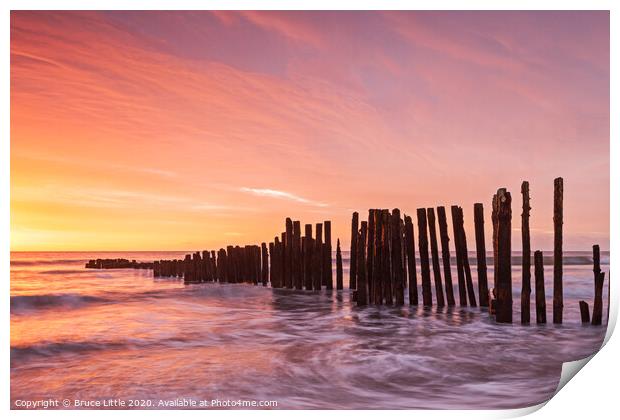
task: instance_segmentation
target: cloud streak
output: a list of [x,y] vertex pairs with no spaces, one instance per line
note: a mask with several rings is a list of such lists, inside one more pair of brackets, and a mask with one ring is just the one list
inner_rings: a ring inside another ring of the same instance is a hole
[[255,188],[241,187],[240,191],[262,197],[266,197],[287,200],[303,204],[320,207],[328,207],[328,204],[326,203],[316,201],[305,198],[292,193],[272,189],[262,188]]

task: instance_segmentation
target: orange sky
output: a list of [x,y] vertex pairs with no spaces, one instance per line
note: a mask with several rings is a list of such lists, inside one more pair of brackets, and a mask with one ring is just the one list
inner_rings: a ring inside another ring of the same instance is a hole
[[[490,200],[497,187],[507,187],[513,194],[513,228],[519,228],[520,180],[530,180],[532,200],[532,248],[551,249],[553,177],[565,177],[565,249],[588,249],[594,243],[609,248],[609,16],[607,12],[422,12],[411,13],[295,12],[11,12],[11,250],[191,250],[265,241],[282,231],[286,215],[306,223],[332,219],[334,233],[348,248],[351,211],[395,207],[412,215],[418,207],[458,204],[463,206],[470,240],[473,202],[484,202],[488,220]],[[519,234],[515,229],[514,248],[519,249]]]

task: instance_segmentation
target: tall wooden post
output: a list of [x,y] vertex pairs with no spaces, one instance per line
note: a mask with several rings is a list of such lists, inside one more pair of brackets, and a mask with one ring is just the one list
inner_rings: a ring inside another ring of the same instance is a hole
[[448,306],[454,306],[455,302],[451,272],[451,261],[449,245],[449,239],[446,212],[444,205],[437,207],[437,212],[441,243],[442,247],[442,259],[444,271],[444,277],[446,293],[446,298]]
[[493,252],[494,276],[492,294],[493,298],[493,302],[489,303],[493,308],[496,297],[497,283],[497,276],[498,268],[497,263],[498,259],[497,248],[497,236],[498,220],[497,216],[498,208],[497,194],[494,194],[492,201],[492,222],[493,232],[492,234]]
[[546,304],[545,291],[544,276],[543,255],[541,251],[537,251],[534,253],[535,275],[536,305],[536,319],[538,324],[546,324]]
[[337,239],[336,260],[336,286],[337,290],[343,290],[343,273],[342,258],[339,238]]
[[496,315],[496,321],[500,323],[512,323],[512,290],[511,267],[511,194],[503,188],[498,190],[497,194],[498,200],[498,211],[497,215],[498,219],[498,261]]
[[331,221],[324,221],[325,239],[324,264],[324,273],[325,285],[327,290],[333,290],[333,280],[332,257],[331,228]]
[[291,219],[287,217],[285,225],[286,231],[285,240],[283,240],[284,252],[284,286],[287,288],[293,288],[293,275],[292,271],[293,263],[293,224]]
[[440,261],[439,263],[438,245],[436,229],[436,224],[434,208],[427,208],[427,214],[431,251],[433,274],[436,294],[437,306],[441,307],[445,306]]
[[303,288],[303,273],[302,269],[301,248],[301,228],[300,221],[293,221],[292,262],[292,273],[293,285],[295,289],[300,290]]
[[354,212],[352,216],[351,235],[350,260],[350,268],[349,275],[350,273],[349,288],[355,291],[356,287],[357,259],[357,246],[358,238],[359,220],[359,216],[358,212]]
[[402,260],[402,241],[401,224],[400,209],[393,209],[392,214],[392,269],[394,281],[394,299],[396,305],[404,305],[404,276]]
[[463,209],[460,207],[458,207],[460,239],[461,251],[463,263],[463,267],[465,276],[468,299],[469,299],[469,305],[474,307],[477,306],[470,265],[469,261],[469,257],[467,244],[466,233],[464,227],[464,218]]
[[358,281],[357,285],[356,298],[357,304],[361,306],[366,305],[368,300],[368,293],[366,269],[367,265],[365,255],[368,221],[361,221],[361,228],[359,233],[357,246],[358,246],[357,252],[358,270],[357,277]]
[[474,203],[474,218],[476,243],[477,263],[478,285],[479,291],[480,307],[489,307],[489,296],[487,275],[486,252],[484,228],[484,218],[483,203]]
[[373,270],[373,278],[372,282],[373,290],[373,303],[379,305],[383,304],[383,284],[384,280],[383,275],[383,257],[382,240],[384,227],[380,209],[376,209],[374,213],[375,223],[374,253]]
[[593,268],[595,289],[593,309],[592,316],[592,325],[602,325],[602,307],[603,309],[602,297],[604,278],[605,273],[601,272],[600,265],[600,249],[599,245],[593,245]]
[[427,227],[426,209],[422,208],[417,209],[418,233],[419,236],[418,241],[421,269],[423,304],[425,306],[432,306],[432,295],[430,277],[429,252],[428,248]]
[[390,211],[386,209],[382,210],[383,226],[384,225],[382,242],[383,252],[383,266],[382,277],[384,280],[383,284],[384,290],[383,294],[384,296],[386,305],[393,305],[393,289],[394,279],[392,275],[392,264],[390,248],[392,241],[392,225]]
[[460,306],[467,306],[467,292],[465,283],[464,264],[461,248],[460,219],[459,206],[453,205],[451,209],[454,239],[457,268],[458,281],[459,299]]
[[412,220],[410,216],[405,216],[405,233],[406,253],[408,277],[408,283],[409,301],[410,305],[418,305],[417,275],[416,272],[415,247],[414,233]]
[[374,304],[374,290],[375,286],[374,281],[374,276],[375,250],[376,228],[375,209],[369,209],[367,233],[367,243],[365,256],[366,260],[366,271],[365,273],[367,282],[368,300],[370,304]]
[[556,178],[554,181],[554,265],[554,279],[553,302],[553,323],[562,323],[563,313],[563,265],[562,261],[563,253],[562,247],[563,237],[562,233],[563,219],[563,178]]
[[323,268],[323,255],[324,251],[323,240],[323,227],[322,223],[316,223],[315,227],[316,237],[314,248],[315,254],[315,260],[313,265],[315,273],[314,276],[314,290],[321,290],[323,283],[323,275],[324,277]]
[[268,262],[269,270],[269,282],[271,283],[271,287],[273,288],[275,283],[274,282],[274,275],[275,277],[274,270],[273,258],[274,254],[274,242],[270,242],[269,245],[268,253],[269,259],[271,261]]
[[522,280],[521,303],[521,324],[530,324],[530,307],[531,285],[531,260],[529,217],[531,208],[530,205],[529,182],[523,181],[521,188],[523,201],[522,208]]
[[267,244],[263,241],[261,244],[261,253],[262,251],[261,258],[262,278],[261,278],[263,287],[264,286],[268,286],[267,285],[269,278],[269,268]]

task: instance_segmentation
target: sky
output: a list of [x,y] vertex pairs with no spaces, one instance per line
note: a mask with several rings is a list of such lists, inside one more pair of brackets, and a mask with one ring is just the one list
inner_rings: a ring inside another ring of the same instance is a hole
[[463,207],[469,242],[473,245],[473,203],[484,202],[488,250],[490,246],[490,207],[493,193],[504,186],[513,196],[513,249],[520,249],[521,181],[530,181],[532,249],[550,250],[553,243],[553,179],[564,177],[564,250],[586,250],[596,243],[609,250],[609,100],[609,12],[188,12],[42,12],[12,11],[11,18],[11,250],[194,250],[267,242],[283,230],[286,216],[307,224],[332,220],[333,235],[349,250],[351,212],[366,216],[369,208],[396,208],[415,217],[416,208],[458,204]]

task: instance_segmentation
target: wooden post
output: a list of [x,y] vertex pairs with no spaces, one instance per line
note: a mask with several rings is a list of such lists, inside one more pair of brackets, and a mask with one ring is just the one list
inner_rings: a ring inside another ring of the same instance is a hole
[[580,310],[581,316],[581,320],[583,324],[589,324],[590,322],[590,318],[589,307],[588,303],[582,300],[583,301],[579,301]]
[[272,288],[281,288],[281,271],[282,269],[281,264],[282,260],[281,255],[281,244],[280,239],[277,235],[274,239],[274,250],[271,256],[270,263],[273,269],[272,271],[274,275],[272,276],[271,280],[271,284]]
[[266,287],[269,279],[269,272],[268,253],[267,246],[265,242],[261,242],[261,249],[262,255],[261,253],[262,280],[262,285]]
[[337,239],[336,260],[336,286],[337,290],[343,290],[343,273],[342,258],[339,238]]
[[504,188],[498,190],[497,194],[498,200],[498,230],[497,234],[498,238],[498,266],[496,312],[496,321],[500,323],[512,323],[512,290],[511,267],[511,194]]
[[269,268],[269,281],[271,284],[272,289],[274,286],[274,263],[273,265],[274,257],[274,242],[270,242],[269,245],[268,253],[269,259],[270,260],[268,264]]
[[375,252],[376,226],[375,211],[374,209],[369,209],[367,238],[365,258],[366,258],[366,273],[365,271],[368,294],[368,301],[370,304],[374,304],[374,292],[375,294],[374,285],[374,274]]
[[314,285],[314,290],[321,290],[323,283],[323,275],[324,277],[323,268],[323,254],[324,250],[323,241],[323,227],[322,223],[316,223],[315,232],[316,230],[316,237],[314,249],[315,253],[315,260],[313,264],[315,272]]
[[459,217],[459,221],[460,241],[463,264],[464,271],[466,283],[467,293],[469,301],[469,305],[474,307],[477,306],[470,265],[469,261],[469,257],[467,244],[466,233],[464,227],[464,220],[463,209],[460,207],[458,207]]
[[373,270],[373,303],[379,305],[383,304],[383,257],[382,240],[384,227],[380,209],[375,209],[374,215],[375,223],[374,253]]
[[285,240],[283,241],[284,249],[284,287],[289,288],[293,288],[293,275],[292,271],[293,263],[293,224],[291,219],[287,217],[285,223]]
[[408,279],[408,283],[409,301],[410,305],[418,305],[417,275],[416,270],[415,249],[415,245],[413,225],[411,217],[406,215],[405,218],[405,239]]
[[451,209],[454,239],[457,268],[458,281],[459,299],[460,306],[467,306],[467,294],[465,282],[464,267],[464,263],[461,248],[461,238],[459,217],[460,219],[459,206],[453,205]]
[[324,262],[324,267],[323,269],[324,273],[325,285],[327,290],[333,290],[333,280],[332,257],[331,228],[331,221],[324,221],[325,239]]
[[427,227],[426,209],[422,208],[417,209],[418,233],[419,236],[418,241],[420,259],[423,302],[423,306],[432,306],[432,295],[430,277],[429,252],[428,248]]
[[311,237],[306,237],[305,266],[305,280],[304,282],[306,290],[313,290],[314,280],[313,262],[314,258],[314,239]]
[[602,310],[603,306],[602,301],[602,296],[604,280],[604,274],[606,273],[601,272],[600,265],[600,249],[599,245],[593,245],[593,268],[595,289],[593,309],[592,316],[592,325],[602,325]]
[[367,265],[365,255],[366,244],[368,225],[367,221],[361,221],[361,227],[358,238],[357,248],[357,257],[358,265],[356,299],[357,305],[363,306],[368,303],[368,293],[366,269]]
[[392,227],[390,211],[385,208],[382,212],[382,222],[384,227],[383,231],[382,244],[383,250],[382,254],[383,258],[383,270],[382,274],[384,291],[385,305],[393,305],[393,287],[394,279],[392,275],[392,263],[390,250],[392,238]]
[[478,285],[479,291],[480,307],[489,307],[489,296],[487,275],[486,252],[484,228],[484,218],[483,203],[474,203],[474,213],[475,235],[476,241],[477,263]]
[[351,235],[350,260],[350,273],[349,288],[354,290],[356,287],[357,260],[357,250],[358,234],[359,216],[358,212],[354,212],[352,216]]
[[530,241],[529,218],[531,208],[530,205],[529,182],[523,181],[521,188],[523,201],[522,208],[522,280],[521,303],[521,324],[530,324],[530,307],[531,285],[531,256]]
[[301,254],[301,228],[300,221],[295,221],[293,222],[292,261],[292,275],[293,285],[295,289],[300,290],[303,288],[303,278]]
[[312,224],[305,224],[305,232],[304,241],[305,243],[303,251],[304,259],[304,285],[306,290],[312,290],[313,286],[313,277],[312,264],[314,252],[313,240],[312,233]]
[[431,252],[433,272],[433,275],[435,283],[437,306],[441,307],[445,306],[441,273],[441,268],[439,260],[435,215],[434,208],[427,208],[427,214]]
[[543,255],[541,251],[537,251],[534,253],[535,275],[536,303],[536,319],[538,324],[546,324],[546,304],[545,291],[544,276]]
[[563,254],[562,245],[563,207],[563,178],[556,178],[554,182],[554,268],[553,313],[553,323],[562,323],[563,313],[563,267],[562,260]]
[[444,205],[437,207],[437,212],[441,243],[442,247],[442,258],[444,273],[446,296],[448,306],[454,306],[455,302],[451,272],[451,267],[448,230],[446,213]]
[[494,303],[496,299],[497,281],[497,273],[498,269],[497,264],[498,259],[497,248],[497,236],[498,220],[497,216],[498,208],[497,194],[494,194],[492,201],[492,223],[493,231],[492,235],[493,249],[494,278],[493,285],[492,294],[493,298],[490,304],[491,308],[494,309]]
[[402,260],[402,243],[401,222],[400,209],[393,209],[392,214],[392,269],[394,281],[394,299],[396,305],[404,305],[404,276]]

